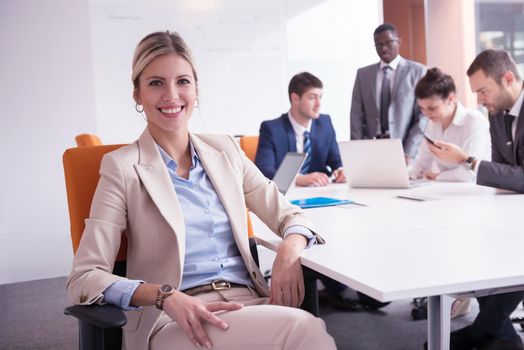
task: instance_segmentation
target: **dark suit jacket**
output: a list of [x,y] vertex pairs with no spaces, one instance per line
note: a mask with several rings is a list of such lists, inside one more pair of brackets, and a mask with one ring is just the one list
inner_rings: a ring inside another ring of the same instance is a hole
[[[296,152],[296,137],[287,113],[285,113],[278,118],[271,120],[262,122],[260,129],[259,142],[256,154],[255,164],[267,178],[272,179],[277,169],[287,152]],[[336,135],[329,115],[321,114],[318,119],[313,120],[311,128],[311,155],[310,172],[322,172],[331,175],[326,166],[334,170],[342,166],[338,145],[336,141]]]
[[503,112],[489,116],[492,148],[492,162],[480,161],[477,178],[477,184],[511,190],[524,194],[524,103],[518,117],[515,139],[512,145],[507,145],[507,138],[505,128],[505,122]]
[[[412,158],[416,156],[420,144],[422,140],[422,134],[427,120],[421,113],[415,100],[414,89],[417,83],[426,73],[426,67],[416,62],[401,58],[396,74],[391,99],[391,106],[389,120],[389,131],[392,138],[398,138],[402,139],[405,154]],[[377,103],[377,75],[379,71],[380,62],[358,69],[355,81],[352,98],[350,117],[351,140],[375,138],[380,122],[380,112]]]

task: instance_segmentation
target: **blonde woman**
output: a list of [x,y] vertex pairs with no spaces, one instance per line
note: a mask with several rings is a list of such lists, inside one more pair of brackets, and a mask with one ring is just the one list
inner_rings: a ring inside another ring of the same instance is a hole
[[[279,193],[275,185],[264,177],[229,136],[192,134],[188,129],[188,122],[198,102],[198,79],[189,48],[177,33],[157,32],[145,37],[137,46],[132,65],[133,96],[137,104],[136,109],[146,115],[147,127],[136,142],[106,155],[102,160],[99,183],[94,197],[90,214],[67,285],[68,296],[78,304],[110,303],[127,310],[128,323],[124,328],[124,341],[126,349],[195,349],[200,347],[226,349],[335,349],[334,341],[327,333],[323,321],[297,308],[303,300],[304,290],[299,255],[306,246],[317,241],[310,222],[298,208],[289,204]],[[269,290],[249,251],[247,236],[246,205],[274,231],[283,237],[273,267],[272,285]],[[122,234],[128,237],[127,263],[127,279],[111,273]]]

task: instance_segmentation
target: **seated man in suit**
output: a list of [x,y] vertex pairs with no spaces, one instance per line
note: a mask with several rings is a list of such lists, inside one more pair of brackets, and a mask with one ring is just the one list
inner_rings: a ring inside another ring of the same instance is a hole
[[289,83],[288,93],[291,106],[288,112],[275,119],[263,122],[260,127],[259,142],[255,162],[257,166],[267,178],[272,179],[276,171],[287,152],[309,153],[299,174],[296,179],[296,186],[326,186],[330,181],[331,175],[336,183],[345,182],[344,174],[335,132],[329,115],[319,113],[321,103],[323,84],[317,77],[307,72],[303,72],[294,76]]
[[[335,133],[329,115],[319,114],[323,84],[316,76],[306,72],[295,75],[290,81],[288,91],[291,106],[289,112],[282,114],[279,118],[262,122],[260,129],[259,143],[257,151],[255,163],[265,176],[271,180],[287,152],[307,152],[308,154],[300,174],[295,181],[298,186],[325,186],[330,182],[329,175],[333,176],[336,183],[346,182]],[[344,285],[329,278],[321,278],[326,289],[319,292],[319,300],[321,304],[328,304],[338,309],[352,311],[356,311],[365,308],[376,308],[386,305],[364,295],[359,294],[359,301],[345,297],[343,293],[355,294]]]
[[401,42],[395,26],[391,24],[382,24],[374,31],[374,41],[377,54],[380,58],[380,62],[359,69],[355,80],[351,104],[350,119],[351,139],[396,138],[402,139],[406,160],[413,159],[416,155],[421,142],[426,120],[420,112],[415,100],[414,90],[417,83],[424,75],[427,68],[416,62],[404,59],[399,53]]
[[[515,62],[506,51],[489,49],[482,52],[477,56],[467,71],[472,91],[477,93],[478,102],[488,109],[490,126],[492,161],[477,160],[455,144],[435,140],[436,146],[429,145],[431,151],[435,157],[448,162],[454,162],[474,171],[477,175],[477,184],[511,190],[524,194],[524,95],[523,82],[519,74]],[[524,349],[520,336],[516,332],[509,317],[524,297],[524,291],[496,294],[478,298],[480,311],[472,325],[463,328],[451,333],[450,350],[465,350],[480,349],[485,350]]]

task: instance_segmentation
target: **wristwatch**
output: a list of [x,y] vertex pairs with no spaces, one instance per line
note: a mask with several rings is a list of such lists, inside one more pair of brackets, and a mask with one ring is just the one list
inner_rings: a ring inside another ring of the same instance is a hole
[[475,164],[476,159],[475,157],[469,156],[465,161],[465,163],[464,161],[466,167],[467,167],[471,170],[473,170],[474,162]]
[[174,293],[176,289],[171,285],[167,284],[164,284],[159,287],[156,301],[155,305],[159,310],[163,310],[163,306],[164,300]]

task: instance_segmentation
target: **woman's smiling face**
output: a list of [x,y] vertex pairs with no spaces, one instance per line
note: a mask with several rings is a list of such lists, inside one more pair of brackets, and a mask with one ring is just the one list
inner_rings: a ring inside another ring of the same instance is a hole
[[197,97],[197,85],[193,73],[191,65],[183,58],[176,54],[166,54],[157,57],[150,62],[140,74],[138,87],[134,92],[135,101],[139,104],[143,105],[149,128],[154,132],[168,133],[177,132],[188,132],[188,123],[196,103]]

